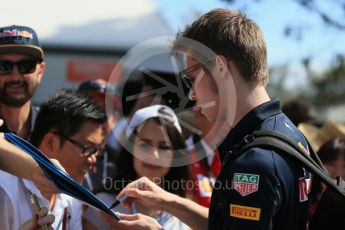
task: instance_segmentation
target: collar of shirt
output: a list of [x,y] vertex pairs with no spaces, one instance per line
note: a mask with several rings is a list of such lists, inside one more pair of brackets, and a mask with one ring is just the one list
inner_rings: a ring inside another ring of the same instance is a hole
[[[46,206],[49,210],[49,201],[45,198],[31,180],[22,179],[25,187],[29,190],[28,191],[36,195],[38,199],[40,204]],[[56,194],[56,201],[53,209],[62,209],[66,208],[69,204],[69,202],[72,198],[70,196],[63,194]]]
[[53,225],[54,229],[60,229],[59,226],[61,225],[65,210],[69,205],[70,204],[72,199],[71,197],[64,194],[56,194],[54,205],[54,206],[51,210],[50,206],[49,201],[45,198],[34,184],[33,182],[29,180],[23,179],[23,183],[26,189],[30,192],[36,195],[39,203],[41,207],[47,207],[50,211],[55,217],[55,220]]
[[39,111],[39,107],[33,106],[31,106],[30,114],[31,122],[29,137],[30,138],[32,132],[35,124],[35,121]]
[[259,124],[260,124],[266,119],[282,112],[280,108],[280,103],[278,99],[275,99],[264,103],[256,107],[246,114],[236,125],[228,134],[218,147],[218,149],[222,162],[225,152],[231,150],[234,145],[239,143],[245,136],[253,132],[258,129]]

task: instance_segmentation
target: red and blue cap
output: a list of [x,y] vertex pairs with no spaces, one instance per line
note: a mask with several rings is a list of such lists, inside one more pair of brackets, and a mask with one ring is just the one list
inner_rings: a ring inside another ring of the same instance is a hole
[[0,27],[0,54],[9,53],[21,53],[29,55],[36,59],[43,60],[44,54],[43,50],[38,39],[36,32],[32,28],[23,26],[13,25],[12,26]]

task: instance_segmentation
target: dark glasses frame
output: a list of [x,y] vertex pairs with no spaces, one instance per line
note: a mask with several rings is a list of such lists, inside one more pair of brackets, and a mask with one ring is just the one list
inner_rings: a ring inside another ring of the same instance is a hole
[[179,76],[188,88],[190,89],[192,88],[194,83],[189,79],[188,75],[192,72],[200,68],[202,68],[209,62],[215,59],[216,59],[216,57],[212,57],[210,58],[209,58],[203,62],[201,62],[190,67],[184,70],[179,73]]
[[11,73],[13,70],[14,66],[16,66],[19,73],[22,74],[28,74],[32,73],[36,70],[37,64],[42,63],[42,60],[28,59],[25,59],[21,60],[14,62],[7,60],[0,60],[0,76],[6,75]]
[[83,155],[88,158],[93,155],[96,157],[103,151],[103,147],[89,146],[83,144],[79,142],[74,140],[67,136],[63,134],[58,132],[53,132],[58,135],[60,135],[59,136],[73,144],[81,150],[82,150]]

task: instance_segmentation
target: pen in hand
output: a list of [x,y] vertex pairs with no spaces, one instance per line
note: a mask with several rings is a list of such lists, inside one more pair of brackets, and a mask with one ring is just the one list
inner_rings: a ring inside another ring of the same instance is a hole
[[[114,208],[120,204],[129,197],[126,195],[124,195],[122,196],[109,206],[109,209],[113,209]],[[139,188],[145,183],[141,181],[140,181],[134,185],[133,188]]]

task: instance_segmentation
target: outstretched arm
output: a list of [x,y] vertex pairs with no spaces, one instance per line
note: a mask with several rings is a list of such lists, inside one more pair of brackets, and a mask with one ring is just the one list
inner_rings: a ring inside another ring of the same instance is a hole
[[2,133],[0,133],[0,169],[6,171],[19,177],[22,177],[27,179],[31,179],[31,171],[37,164],[30,156],[15,146],[5,140]]
[[[32,180],[41,192],[43,196],[48,197],[52,194],[57,193],[54,184],[46,178],[43,172],[39,166],[33,158],[29,155],[14,145],[10,143],[3,137],[3,133],[0,133],[0,170],[2,170],[17,176],[27,179]],[[64,170],[57,160],[52,160],[54,164]],[[0,118],[0,127],[3,121]]]

